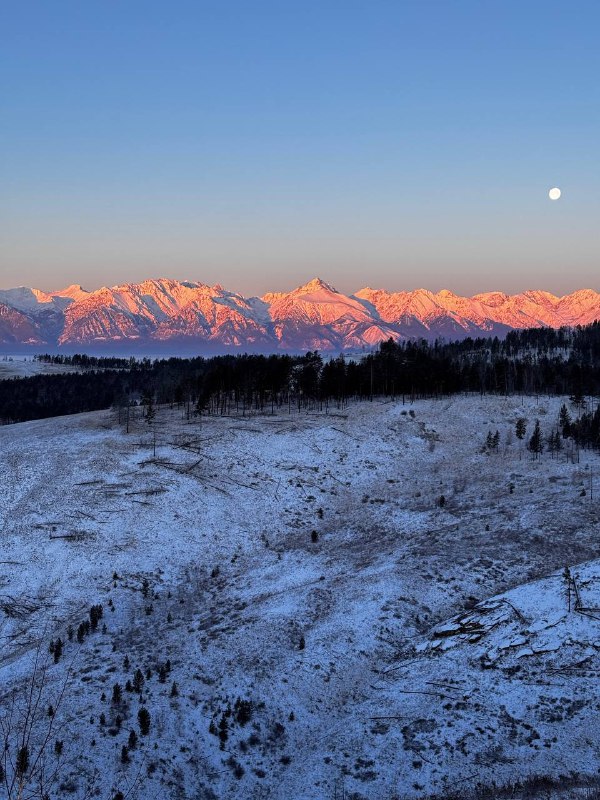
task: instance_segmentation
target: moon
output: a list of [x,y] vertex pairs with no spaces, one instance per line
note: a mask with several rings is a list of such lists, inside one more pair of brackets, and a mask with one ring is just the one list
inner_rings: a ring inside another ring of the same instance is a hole
[[557,187],[555,187],[550,189],[548,195],[551,200],[558,200],[561,196],[561,190]]

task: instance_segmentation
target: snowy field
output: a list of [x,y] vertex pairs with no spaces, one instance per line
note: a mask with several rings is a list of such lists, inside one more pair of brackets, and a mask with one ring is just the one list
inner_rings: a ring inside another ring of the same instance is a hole
[[53,374],[77,371],[72,367],[66,365],[46,363],[34,360],[32,356],[18,355],[2,355],[0,358],[0,380],[17,377],[28,377],[40,374]]
[[[435,401],[362,403],[329,413],[186,419],[181,409],[160,408],[153,426],[137,418],[128,435],[113,411],[0,427],[3,487],[0,499],[0,706],[20,705],[39,641],[48,667],[42,705],[55,705],[51,739],[64,741],[58,772],[59,796],[82,797],[92,788],[104,799],[119,791],[131,798],[227,798],[312,800],[420,798],[453,790],[468,796],[470,787],[538,775],[596,775],[600,764],[600,469],[597,453],[533,459],[513,433],[518,416],[528,419],[528,439],[538,418],[546,435],[556,423],[561,399],[467,397]],[[103,616],[97,631],[68,640],[94,604],[103,604]],[[139,667],[146,677],[139,693],[124,691],[122,703],[110,702],[114,683],[125,685]],[[137,715],[142,702],[151,714],[150,733],[140,736]],[[47,644],[58,636],[65,642],[62,658],[54,665]],[[483,451],[489,430],[501,432],[499,452]],[[140,738],[124,764],[121,757],[132,727]],[[36,736],[47,730],[49,716],[43,714]]]

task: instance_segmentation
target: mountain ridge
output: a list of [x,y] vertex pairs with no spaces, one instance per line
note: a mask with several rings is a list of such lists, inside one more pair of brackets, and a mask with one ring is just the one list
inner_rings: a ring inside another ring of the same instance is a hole
[[435,293],[426,289],[394,292],[366,287],[348,296],[318,277],[288,292],[267,292],[261,296],[247,297],[216,284],[158,278],[87,291],[79,284],[48,292],[27,286],[0,290],[0,348],[23,347],[129,349],[168,347],[211,352],[237,350],[270,352],[315,349],[332,352],[370,348],[387,339],[434,338],[458,339],[470,336],[502,336],[514,328],[574,326],[600,320],[600,293],[587,287],[559,297],[545,290],[529,290],[511,295],[496,291],[462,297],[445,288]]

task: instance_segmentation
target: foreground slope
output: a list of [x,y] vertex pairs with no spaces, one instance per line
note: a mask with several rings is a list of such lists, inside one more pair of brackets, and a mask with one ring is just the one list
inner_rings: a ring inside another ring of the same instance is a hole
[[[568,565],[586,609],[600,607],[599,517],[588,487],[599,462],[595,453],[581,453],[579,463],[546,457],[534,462],[512,434],[517,417],[539,418],[546,433],[555,422],[561,400],[465,397],[435,402],[360,404],[328,414],[283,413],[269,417],[187,419],[184,409],[160,409],[153,430],[141,419],[132,420],[129,435],[112,411],[0,428],[4,488],[0,498],[2,553],[0,568],[0,674],[4,705],[30,675],[37,642],[62,637],[65,655],[48,670],[47,703],[52,702],[72,663],[65,697],[56,710],[57,737],[64,741],[59,780],[78,798],[92,785],[105,795],[118,789],[140,798],[332,798],[342,793],[355,798],[411,797],[536,774],[594,773],[600,762],[597,735],[600,614],[569,610],[564,567]],[[142,702],[151,713],[152,727],[122,763],[122,753]],[[69,642],[68,625],[76,627],[99,602],[107,628]],[[114,682],[125,685],[139,667],[146,677],[140,694],[125,691],[121,704],[110,703]],[[481,452],[488,430],[501,431],[500,453]]]

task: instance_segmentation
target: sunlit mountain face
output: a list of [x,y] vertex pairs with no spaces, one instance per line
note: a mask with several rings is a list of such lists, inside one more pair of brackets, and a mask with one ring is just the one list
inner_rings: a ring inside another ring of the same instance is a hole
[[246,298],[219,285],[211,286],[197,282],[156,279],[87,291],[77,284],[60,291],[48,292],[22,287],[0,291],[0,344],[5,351],[18,346],[62,348],[151,349],[177,348],[211,352],[238,350],[263,352],[317,350],[329,352],[370,348],[385,339],[427,338],[461,339],[470,336],[501,336],[515,328],[575,326],[600,319],[600,293],[588,288],[560,297],[544,291],[529,291],[510,296],[497,291],[463,298],[445,289],[435,294],[424,289],[402,292],[365,288],[351,295],[341,293],[318,277],[290,292]]

